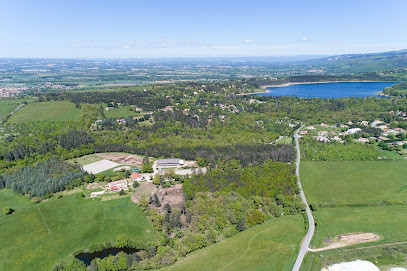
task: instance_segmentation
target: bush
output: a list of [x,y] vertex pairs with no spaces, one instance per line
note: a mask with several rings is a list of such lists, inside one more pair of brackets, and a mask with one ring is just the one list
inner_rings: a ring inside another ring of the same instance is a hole
[[15,211],[9,206],[7,206],[3,208],[3,213],[7,215],[11,214]]
[[317,211],[318,209],[318,205],[315,203],[311,203],[309,206],[312,212],[313,211]]

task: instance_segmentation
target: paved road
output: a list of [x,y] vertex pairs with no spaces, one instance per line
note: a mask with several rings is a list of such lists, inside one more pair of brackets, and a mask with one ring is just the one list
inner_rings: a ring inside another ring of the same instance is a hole
[[303,259],[308,250],[309,246],[310,243],[314,233],[315,224],[314,221],[311,211],[307,202],[301,185],[299,173],[300,159],[300,150],[299,146],[298,133],[303,127],[302,125],[300,128],[296,130],[295,135],[295,139],[297,152],[296,173],[298,180],[298,184],[301,192],[300,193],[303,202],[305,203],[306,207],[306,212],[308,217],[309,223],[308,231],[304,239],[303,240],[301,248],[294,266],[292,270],[294,271],[298,271],[303,261]]

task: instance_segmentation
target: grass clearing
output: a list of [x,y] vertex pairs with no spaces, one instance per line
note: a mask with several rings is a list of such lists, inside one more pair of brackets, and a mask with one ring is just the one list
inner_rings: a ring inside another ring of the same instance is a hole
[[276,141],[276,144],[281,144],[292,145],[293,143],[293,138],[291,137],[284,137]]
[[148,199],[157,189],[155,185],[153,183],[149,182],[147,183],[140,183],[139,182],[140,186],[134,189],[136,195],[140,198],[146,198]]
[[130,116],[136,117],[137,116],[142,116],[142,114],[134,111],[135,107],[133,106],[120,106],[120,107],[116,109],[104,110],[105,117],[108,118],[124,118]]
[[406,181],[407,171],[407,161],[362,161],[340,162],[302,162],[300,172],[301,176],[301,180],[308,202],[343,203],[364,203],[390,201],[405,201],[407,197],[407,185]]
[[23,102],[30,101],[30,99],[0,99],[0,120],[4,119],[5,115],[10,113],[16,108]]
[[266,270],[291,270],[294,264],[298,251],[300,243],[304,235],[304,221],[300,214],[295,216],[287,216],[276,219],[269,220],[262,224],[249,229],[235,235],[225,240],[195,252],[180,260],[172,266],[163,270]]
[[3,188],[0,192],[0,205],[2,209],[4,201],[16,210],[13,214],[0,216],[0,266],[0,270],[51,270],[54,265],[67,258],[75,251],[86,249],[92,244],[115,240],[119,234],[124,234],[139,243],[149,244],[157,240],[158,234],[147,220],[141,210],[127,197],[108,201],[92,200],[87,200],[78,194],[64,197],[60,199],[53,198],[38,204],[33,204],[22,196],[15,194],[9,190]]
[[80,109],[76,108],[74,104],[68,101],[53,101],[49,102],[29,103],[10,117],[9,122],[12,123],[30,122],[39,121],[63,121],[79,119],[80,113]]
[[327,244],[323,241],[329,239],[333,239],[337,236],[348,233],[365,232],[370,232],[378,234],[381,238],[379,241],[355,245],[356,246],[371,246],[384,243],[407,241],[407,206],[404,205],[400,206],[382,206],[360,207],[327,208],[323,208],[312,214],[320,223],[312,240],[311,247],[316,248],[323,247]]

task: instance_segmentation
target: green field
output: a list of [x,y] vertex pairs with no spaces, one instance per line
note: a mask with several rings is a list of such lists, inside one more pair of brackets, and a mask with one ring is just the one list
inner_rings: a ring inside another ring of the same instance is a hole
[[11,123],[31,122],[36,121],[61,121],[74,120],[79,119],[80,113],[80,109],[76,108],[74,104],[70,102],[66,101],[54,101],[50,102],[31,103],[25,106],[20,110],[15,113],[9,120],[10,124]]
[[92,244],[107,241],[114,241],[118,235],[123,234],[135,241],[146,245],[157,240],[158,234],[146,219],[143,213],[128,197],[107,201],[98,201],[86,200],[77,194],[64,197],[60,199],[53,198],[38,204],[31,203],[28,198],[4,189],[0,191],[0,209],[8,205],[17,211],[8,216],[1,214],[0,219],[0,270],[50,270],[56,264],[69,257],[74,251],[86,249]]
[[[381,239],[375,242],[367,243],[363,243],[339,249],[308,253],[300,270],[320,270],[324,266],[345,261],[352,261],[358,259],[371,261],[383,270],[387,270],[391,267],[402,266],[407,268],[407,244],[394,244],[391,243],[403,242],[407,242],[407,206],[374,206],[370,207],[351,208],[349,207],[337,208],[324,208],[312,214],[320,223],[314,235],[311,245],[312,249],[326,246],[325,239],[333,239],[342,234],[360,232],[371,232],[379,235]],[[364,249],[356,249],[361,247]],[[386,244],[393,244],[387,246]]]
[[360,232],[370,232],[375,233],[381,236],[380,240],[371,244],[385,243],[407,241],[407,206],[403,205],[404,206],[380,206],[362,207],[358,208],[354,207],[332,208],[323,208],[313,213],[314,216],[320,223],[312,240],[311,247],[315,248],[324,247],[324,239],[332,239],[342,234]]
[[22,103],[22,102],[29,101],[29,99],[0,99],[0,120],[2,120],[5,116],[5,115],[10,113]]
[[407,184],[406,180],[407,172],[407,161],[363,161],[341,162],[302,162],[300,170],[302,185],[308,201],[318,203],[322,202],[327,203],[364,203],[390,201],[405,201],[407,198]]
[[277,140],[276,144],[283,144],[292,145],[293,143],[293,138],[291,137],[284,137],[282,138],[278,140]]
[[134,109],[134,107],[132,106],[120,106],[119,108],[115,109],[108,110],[104,110],[105,117],[108,118],[124,118],[130,116],[142,116],[142,114],[133,110],[128,110],[130,109]]
[[209,247],[197,251],[178,261],[175,265],[165,269],[172,270],[291,270],[294,264],[298,251],[300,243],[305,233],[303,217],[299,215],[294,216],[287,216],[276,219],[269,220],[262,224],[256,226]]

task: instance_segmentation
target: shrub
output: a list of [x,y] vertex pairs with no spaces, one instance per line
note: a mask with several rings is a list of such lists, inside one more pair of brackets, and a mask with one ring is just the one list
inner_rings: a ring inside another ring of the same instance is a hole
[[7,215],[11,214],[15,211],[9,206],[7,206],[3,208],[3,213]]
[[309,206],[312,212],[313,211],[317,211],[318,209],[318,205],[315,203],[311,203]]

